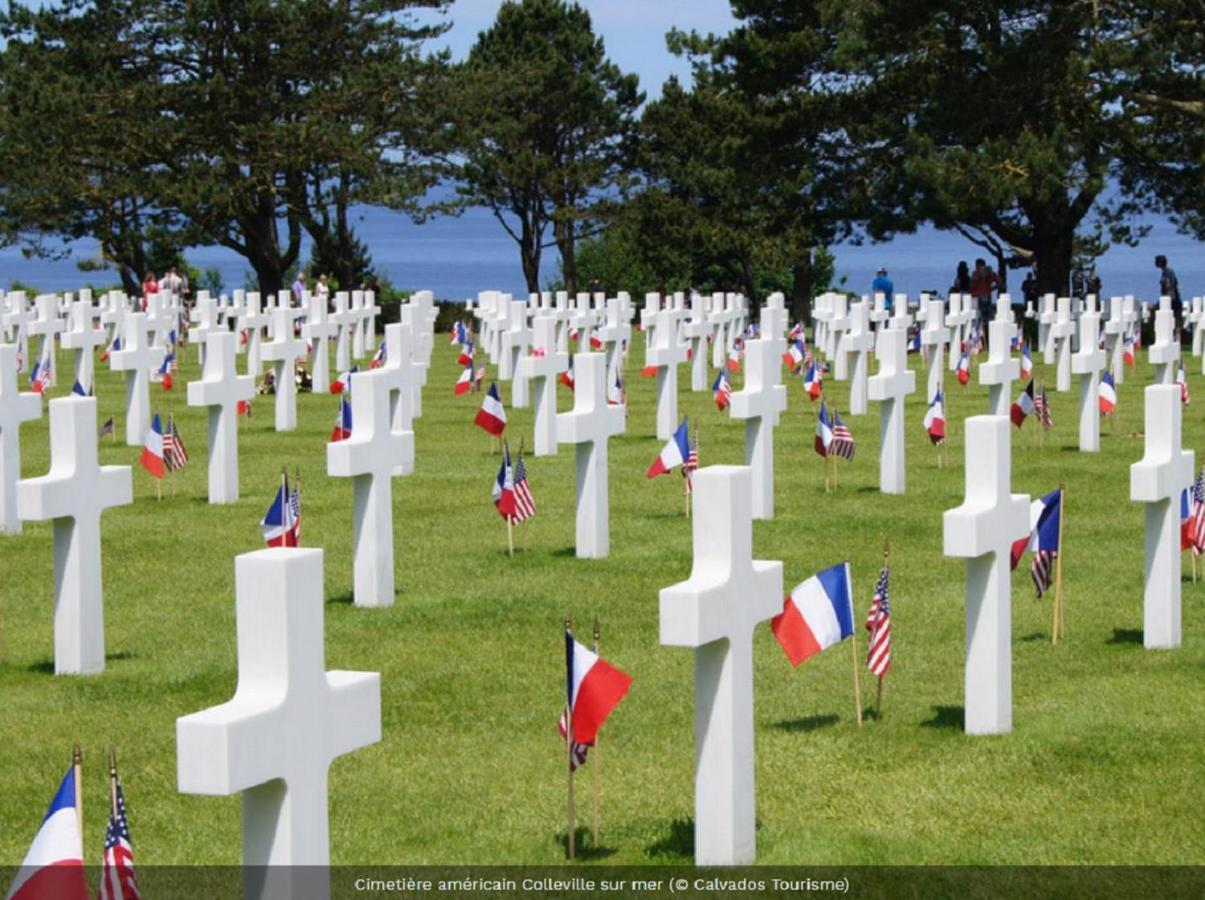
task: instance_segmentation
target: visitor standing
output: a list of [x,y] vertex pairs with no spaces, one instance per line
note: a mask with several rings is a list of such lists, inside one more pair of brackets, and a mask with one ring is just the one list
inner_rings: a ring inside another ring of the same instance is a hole
[[888,275],[888,271],[886,267],[879,267],[872,283],[872,294],[876,294],[882,293],[885,298],[885,309],[891,312],[894,293],[894,287],[892,279]]
[[974,299],[978,309],[982,327],[986,336],[986,325],[992,320],[992,310],[993,292],[999,289],[1000,283],[999,277],[984,259],[980,258],[975,260],[975,268],[970,277],[969,292]]
[[302,307],[304,295],[306,288],[306,280],[304,272],[299,271],[292,286],[293,307]]
[[960,261],[957,267],[955,277],[950,289],[950,294],[955,294],[966,295],[970,293],[970,275],[967,261]]
[[1171,268],[1165,255],[1159,254],[1155,259],[1155,265],[1160,270],[1159,297],[1166,296],[1170,298],[1173,314],[1177,323],[1181,320],[1182,305],[1176,273]]

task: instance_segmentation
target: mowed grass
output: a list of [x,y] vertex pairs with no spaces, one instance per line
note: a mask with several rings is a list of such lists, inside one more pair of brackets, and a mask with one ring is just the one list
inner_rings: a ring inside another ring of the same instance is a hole
[[[481,396],[454,397],[455,355],[438,335],[416,439],[417,471],[393,482],[397,603],[374,611],[351,606],[351,483],[325,476],[325,446],[336,403],[328,393],[300,396],[298,430],[274,434],[270,398],[260,398],[240,439],[242,500],[228,507],[206,503],[205,412],[185,406],[184,382],[199,376],[194,347],[184,350],[175,392],[152,391],[157,410],[174,413],[194,460],[156,502],[154,484],[120,440],[124,390],[117,374],[99,376],[100,421],[117,415],[119,442],[100,446],[104,464],[134,464],[134,503],[103,516],[107,671],[94,677],[54,677],[51,526],[28,522],[22,535],[0,537],[4,654],[0,669],[0,863],[19,863],[78,740],[85,750],[86,853],[98,858],[107,802],[106,750],[118,747],[138,865],[231,864],[241,860],[240,804],[237,799],[180,795],[176,789],[175,718],[229,700],[237,683],[232,558],[261,547],[258,523],[275,490],[282,463],[302,470],[305,546],[324,548],[327,666],[381,672],[383,740],[333,763],[330,781],[331,856],[335,864],[559,863],[565,834],[564,748],[554,729],[565,691],[561,619],[569,614],[587,639],[594,615],[601,619],[603,656],[635,678],[630,694],[604,728],[602,745],[579,779],[579,824],[588,824],[591,768],[601,762],[603,851],[590,859],[615,864],[690,861],[694,787],[693,654],[658,643],[658,590],[689,576],[692,540],[678,474],[648,482],[643,474],[655,454],[653,380],[639,378],[644,341],[638,334],[628,366],[628,432],[610,445],[611,557],[593,562],[574,558],[574,450],[527,461],[539,514],[519,531],[513,560],[489,494],[500,458],[472,420]],[[1144,356],[1120,389],[1119,421],[1096,455],[1077,452],[1077,392],[1054,394],[1054,372],[1040,364],[1056,420],[1043,448],[1035,447],[1032,420],[1013,439],[1013,490],[1037,496],[1066,483],[1065,566],[1067,641],[1051,646],[1049,601],[1035,601],[1027,570],[1013,574],[1014,730],[1002,737],[963,734],[964,562],[941,554],[941,514],[963,500],[963,418],[986,411],[986,388],[948,383],[949,464],[941,470],[920,422],[926,405],[923,364],[913,357],[921,389],[907,401],[908,493],[898,497],[878,493],[878,407],[860,418],[847,415],[847,384],[827,381],[826,398],[845,416],[859,447],[833,495],[824,492],[822,460],[811,451],[816,409],[790,378],[789,407],[777,432],[776,517],[753,525],[755,557],[783,561],[787,587],[842,559],[853,564],[859,664],[865,651],[864,621],[886,537],[891,538],[894,661],[884,689],[883,719],[856,727],[848,642],[792,669],[765,624],[755,634],[758,862],[781,864],[1202,864],[1205,860],[1200,745],[1205,666],[1205,585],[1184,584],[1184,645],[1173,652],[1142,649],[1143,508],[1129,501],[1128,466],[1143,455],[1141,389],[1152,377]],[[702,464],[743,463],[744,425],[716,413],[709,393],[691,393],[683,366],[679,405],[700,428]],[[23,475],[42,475],[48,468],[47,416],[21,428]],[[1205,383],[1192,360],[1195,402],[1185,409],[1185,446],[1205,444]],[[509,410],[511,447],[531,431],[531,409]],[[70,354],[61,353],[57,397],[70,389]],[[863,669],[863,704],[873,706],[874,685]]]

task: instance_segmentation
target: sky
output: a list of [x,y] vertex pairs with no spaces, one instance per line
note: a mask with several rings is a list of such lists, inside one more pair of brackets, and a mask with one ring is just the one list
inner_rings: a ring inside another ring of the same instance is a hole
[[[577,0],[590,13],[595,33],[601,35],[609,58],[626,73],[636,73],[640,78],[641,89],[651,98],[659,95],[662,83],[673,73],[686,82],[689,75],[689,66],[686,60],[672,56],[666,48],[665,35],[674,27],[687,31],[694,30],[704,33],[726,33],[734,24],[728,0]],[[442,38],[443,46],[450,48],[456,59],[464,59],[479,33],[491,26],[502,0],[454,0],[447,15],[453,26]]]

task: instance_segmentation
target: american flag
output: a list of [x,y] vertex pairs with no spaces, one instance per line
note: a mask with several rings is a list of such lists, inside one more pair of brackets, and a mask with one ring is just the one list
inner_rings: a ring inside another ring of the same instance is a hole
[[[570,772],[574,771],[586,762],[589,748],[590,745],[571,741],[570,754]],[[558,721],[557,726],[559,732],[564,739],[567,735],[567,715],[568,711],[566,707]]]
[[866,628],[869,633],[869,643],[867,657],[867,668],[879,678],[884,677],[890,667],[891,659],[891,639],[889,595],[889,568],[885,564],[881,570],[866,622]]
[[855,454],[855,443],[851,433],[838,413],[834,411],[833,436],[829,451],[829,456],[838,456],[844,458],[848,461],[852,461]]
[[295,534],[295,546],[300,547],[301,525],[302,521],[300,491],[300,478],[298,471],[294,486],[289,498],[289,505],[294,526]]
[[183,468],[189,460],[189,456],[173,418],[169,418],[168,426],[163,437],[163,452],[166,468],[170,471],[176,471]]
[[1053,585],[1054,571],[1054,561],[1058,555],[1056,551],[1039,549],[1034,552],[1034,556],[1031,565],[1031,577],[1035,586],[1036,596],[1040,599],[1043,595]]
[[131,840],[122,788],[119,782],[115,785],[116,811],[111,811],[104,844],[99,900],[139,900],[140,896],[135,876]]
[[693,472],[698,469],[699,465],[698,446],[698,432],[696,430],[691,440],[688,456],[682,467],[682,472],[684,479],[684,487],[686,493],[693,493]]
[[513,478],[514,512],[511,518],[513,523],[517,524],[535,515],[536,510],[527,475],[523,454],[520,453],[516,463]]
[[98,435],[98,439],[110,434],[114,433],[115,427],[115,422],[113,417],[110,417],[104,424],[99,431]]
[[1049,405],[1044,387],[1035,395],[1034,402],[1035,414],[1042,427],[1048,429],[1052,427],[1052,419]]
[[1192,549],[1194,556],[1198,556],[1205,552],[1205,472],[1199,472],[1193,486],[1192,493],[1192,506],[1190,519],[1192,527]]

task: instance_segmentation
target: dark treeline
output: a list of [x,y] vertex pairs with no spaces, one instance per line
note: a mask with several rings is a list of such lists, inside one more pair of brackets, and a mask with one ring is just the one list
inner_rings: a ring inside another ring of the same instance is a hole
[[[459,64],[430,48],[446,27],[442,0],[64,0],[37,10],[13,4],[0,22],[0,237],[37,251],[44,237],[94,238],[132,293],[146,270],[163,270],[191,246],[220,243],[245,257],[263,291],[275,291],[299,267],[327,273],[343,287],[365,280],[373,264],[347,218],[354,204],[379,204],[423,217],[470,204],[489,207],[516,243],[529,290],[539,290],[541,250],[555,246],[561,259],[559,284],[572,292],[597,279],[609,290],[737,288],[755,298],[782,288],[799,316],[832,275],[831,246],[852,236],[884,239],[927,222],[959,232],[980,246],[1000,271],[1034,265],[1040,290],[1065,293],[1072,265],[1139,236],[1130,223],[1139,208],[1167,212],[1184,231],[1205,237],[1205,0],[998,2],[895,0],[731,0],[738,26],[723,36],[671,32],[667,50],[690,58],[693,85],[671,81],[647,104],[636,79],[611,62],[584,9],[561,0],[508,1]],[[432,186],[454,184],[454,200],[431,205]],[[299,259],[303,234],[313,242],[312,259]]]

